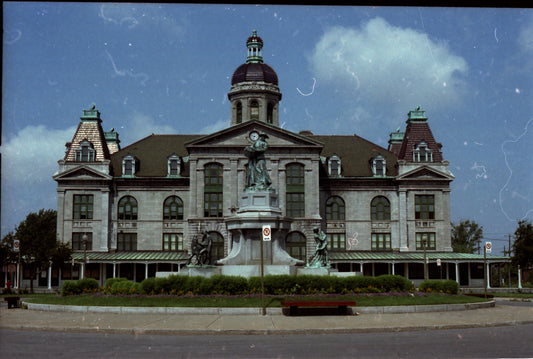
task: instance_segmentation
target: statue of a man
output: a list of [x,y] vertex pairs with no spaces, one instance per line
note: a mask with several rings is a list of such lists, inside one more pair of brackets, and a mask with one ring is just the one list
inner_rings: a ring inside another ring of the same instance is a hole
[[314,255],[309,259],[308,267],[329,267],[328,251],[327,246],[327,237],[325,233],[321,231],[319,227],[314,227],[313,229],[315,242],[316,246]]
[[[202,234],[202,238],[199,240],[197,236],[194,237],[191,244],[191,255],[189,259],[189,264],[198,265],[209,265],[211,261],[211,251],[212,241],[208,232],[204,231]],[[195,259],[193,262],[193,257]]]
[[269,176],[266,164],[264,153],[268,147],[266,140],[269,136],[265,133],[261,133],[258,139],[249,146],[245,148],[244,152],[246,156],[249,159],[246,174],[246,190],[252,191],[261,190],[269,190],[272,182]]

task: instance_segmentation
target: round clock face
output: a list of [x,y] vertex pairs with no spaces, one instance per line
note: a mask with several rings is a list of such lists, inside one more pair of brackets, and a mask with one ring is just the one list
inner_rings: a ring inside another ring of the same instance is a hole
[[252,131],[251,133],[250,131],[249,137],[252,141],[256,141],[259,137],[259,133],[256,131]]

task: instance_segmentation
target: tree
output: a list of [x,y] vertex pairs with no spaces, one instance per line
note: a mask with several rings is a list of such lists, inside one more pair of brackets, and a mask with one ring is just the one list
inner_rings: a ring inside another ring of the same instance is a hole
[[515,232],[515,240],[512,246],[514,255],[513,254],[512,261],[514,265],[519,265],[523,268],[528,268],[533,265],[533,225],[528,221],[524,220],[520,220],[518,223],[518,227]]
[[14,241],[15,237],[12,231],[6,234],[0,243],[0,266],[2,266],[18,262],[18,253],[13,250]]
[[473,253],[480,248],[481,239],[483,236],[483,227],[478,225],[476,222],[468,220],[461,220],[459,224],[456,225],[452,223],[452,228],[451,232],[452,236],[451,241],[452,247],[454,252],[467,253]]
[[51,262],[57,265],[61,265],[70,260],[71,250],[67,244],[62,243],[56,239],[56,232],[57,214],[55,210],[46,210],[42,209],[37,213],[31,213],[27,215],[26,219],[19,224],[15,230],[15,238],[20,240],[20,252],[24,268],[30,270],[30,289],[33,293],[33,282],[40,273],[48,268]]

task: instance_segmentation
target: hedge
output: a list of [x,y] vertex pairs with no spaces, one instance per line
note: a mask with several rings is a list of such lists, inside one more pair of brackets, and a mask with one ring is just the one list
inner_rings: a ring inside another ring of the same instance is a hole
[[[103,290],[104,294],[145,294],[152,295],[156,294],[173,295],[211,295],[215,294],[224,295],[256,294],[261,292],[261,277],[246,278],[238,276],[216,275],[209,277],[173,275],[165,278],[148,278],[139,283],[135,283],[124,278],[113,278],[107,279]],[[377,277],[354,276],[346,277],[306,275],[297,276],[291,275],[265,275],[264,280],[265,294],[274,295],[336,294],[357,293],[405,292],[414,290],[412,282],[401,276],[389,275],[384,275]],[[99,290],[95,279],[84,279],[77,281],[65,281],[61,290],[62,295],[72,295]],[[446,287],[442,292],[452,291],[452,287]],[[438,288],[432,285],[426,288]]]
[[419,290],[423,292],[436,293],[457,294],[459,290],[459,284],[454,280],[427,280],[422,282],[419,286]]

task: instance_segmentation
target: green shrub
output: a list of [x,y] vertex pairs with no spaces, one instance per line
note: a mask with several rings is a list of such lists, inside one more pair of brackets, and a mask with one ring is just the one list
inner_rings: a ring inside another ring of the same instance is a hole
[[168,277],[170,294],[176,294],[180,295],[185,294],[185,289],[187,285],[188,277],[183,275],[172,275]]
[[85,278],[78,280],[77,283],[82,293],[90,293],[98,291],[99,287],[99,284],[97,280],[93,278]]
[[402,276],[396,275],[382,275],[377,277],[377,284],[378,288],[382,288],[386,292],[396,291],[397,292],[404,292],[412,290],[413,286],[412,282]]
[[145,279],[139,284],[141,285],[142,293],[147,294],[154,294],[155,292],[155,282],[156,278],[154,277],[150,277]]
[[454,280],[427,280],[420,283],[419,290],[423,292],[436,293],[457,294],[459,290],[459,284]]
[[122,281],[126,281],[129,279],[125,278],[108,278],[105,282],[104,288],[107,289],[109,286],[109,288],[113,287],[114,283]]
[[171,285],[170,279],[167,277],[157,277],[159,278],[155,278],[155,282],[154,289],[155,294],[169,294],[171,290],[170,283]]
[[75,295],[82,293],[81,292],[80,286],[79,286],[77,281],[69,280],[63,282],[61,289],[61,294],[62,296]]

